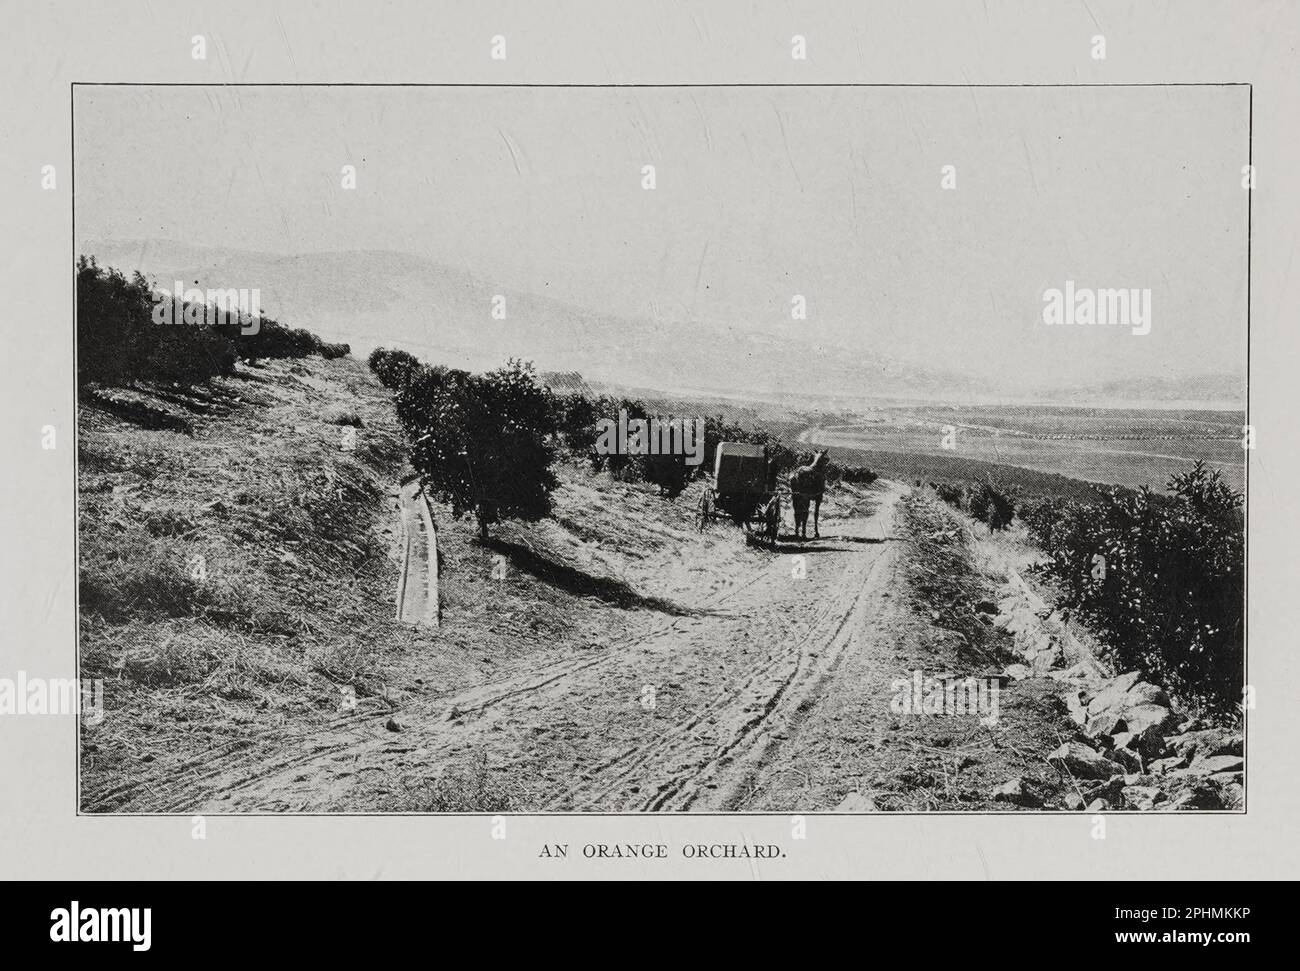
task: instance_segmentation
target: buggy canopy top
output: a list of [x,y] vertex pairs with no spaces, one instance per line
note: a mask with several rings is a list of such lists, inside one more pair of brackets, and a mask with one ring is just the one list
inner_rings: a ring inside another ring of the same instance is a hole
[[760,446],[748,443],[722,442],[717,447],[715,461],[715,490],[721,495],[761,494],[767,491],[766,451]]

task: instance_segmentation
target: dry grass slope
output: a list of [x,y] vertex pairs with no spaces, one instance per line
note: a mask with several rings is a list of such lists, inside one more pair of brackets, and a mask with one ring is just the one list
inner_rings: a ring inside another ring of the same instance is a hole
[[[104,678],[106,719],[82,734],[81,806],[89,812],[246,808],[230,779],[257,775],[259,763],[330,742],[341,728],[361,726],[399,744],[406,709],[552,661],[605,649],[656,618],[679,616],[697,592],[718,581],[731,559],[759,557],[734,538],[697,537],[691,522],[695,490],[669,503],[641,484],[622,483],[572,467],[561,468],[555,519],[531,526],[503,524],[489,544],[479,544],[472,525],[434,504],[440,538],[444,624],[440,630],[412,627],[393,620],[397,574],[396,495],[406,455],[389,394],[357,360],[273,361],[191,391],[149,386],[84,396],[79,423],[80,658],[83,678]],[[304,799],[266,800],[258,808],[276,810],[496,811],[527,804],[532,780],[505,766],[502,753],[477,745],[434,769],[412,756],[401,773],[370,773]],[[683,545],[719,551],[707,556],[683,556]],[[354,711],[343,706],[347,691],[358,699]]]

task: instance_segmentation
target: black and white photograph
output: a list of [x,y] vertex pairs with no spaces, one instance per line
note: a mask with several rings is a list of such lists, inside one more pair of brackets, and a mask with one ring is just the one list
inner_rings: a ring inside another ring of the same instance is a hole
[[[375,964],[441,940],[469,919],[556,952],[556,931],[636,946],[683,914],[714,947],[741,934],[765,946],[775,924],[726,921],[705,885],[665,902],[659,884],[750,884],[764,900],[728,899],[741,914],[788,911],[764,883],[801,884],[793,917],[832,926],[839,883],[868,883],[849,925],[890,944],[1012,942],[1024,954],[1182,943],[1222,958],[1284,939],[1280,891],[1297,877],[1300,451],[1293,442],[1300,356],[1300,2],[1284,0],[392,0],[373,5],[309,0],[5,0],[0,45],[0,274],[8,372],[0,387],[0,876],[16,886],[0,915],[5,954],[97,961],[102,955]],[[509,884],[565,884],[563,892],[511,900]]]
[[106,717],[80,731],[80,811],[87,813],[462,813],[1240,811],[1244,808],[1245,594],[1250,86],[1174,86],[78,86],[75,91],[80,679],[101,685]]

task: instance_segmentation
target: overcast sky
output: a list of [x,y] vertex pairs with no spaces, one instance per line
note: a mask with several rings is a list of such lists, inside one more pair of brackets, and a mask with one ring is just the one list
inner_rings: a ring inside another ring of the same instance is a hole
[[[1072,88],[668,88],[664,89],[80,87],[76,95],[76,214],[78,239],[158,239],[283,254],[397,249],[465,270],[506,289],[534,291],[605,314],[789,333],[791,295],[807,297],[807,339],[1014,382],[1088,383],[1132,376],[1244,371],[1247,197],[1239,182],[1248,147],[1246,87]],[[1152,289],[1152,332],[1140,338],[1118,329],[1045,327],[1042,292],[1068,280],[1085,287]],[[340,187],[340,167],[357,166],[357,190]],[[940,188],[944,165],[956,166],[956,190]],[[645,164],[656,166],[657,189],[641,188]]]

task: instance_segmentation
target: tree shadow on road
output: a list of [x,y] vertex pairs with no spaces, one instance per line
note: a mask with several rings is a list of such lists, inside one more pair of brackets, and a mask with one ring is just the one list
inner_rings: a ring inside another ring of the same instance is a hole
[[543,582],[577,596],[589,596],[622,608],[653,610],[673,616],[701,616],[701,611],[691,609],[664,598],[646,596],[636,591],[623,580],[611,577],[594,575],[554,559],[526,545],[492,537],[486,544],[488,548],[507,557],[511,565]]
[[781,538],[776,552],[794,554],[840,552],[852,552],[855,547],[839,545],[844,543],[857,544],[877,544],[894,541],[895,536],[884,539],[850,536],[823,536],[817,539],[802,540],[789,536]]

